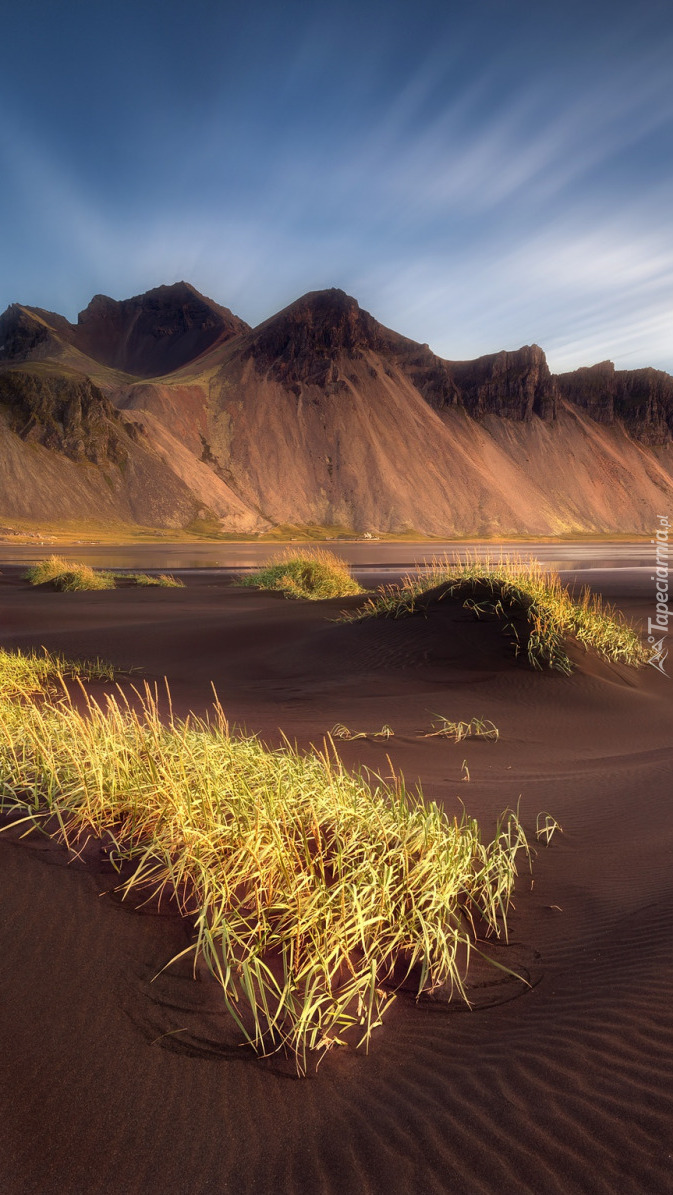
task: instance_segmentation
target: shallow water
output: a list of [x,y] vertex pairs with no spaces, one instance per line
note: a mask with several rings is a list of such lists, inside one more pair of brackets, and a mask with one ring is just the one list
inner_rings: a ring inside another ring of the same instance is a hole
[[[501,554],[539,560],[550,567],[563,571],[574,571],[588,569],[650,567],[653,551],[649,543],[568,542],[564,543],[515,543],[509,542],[482,544],[443,542],[428,543],[356,542],[327,541],[317,545],[335,551],[358,571],[397,572],[447,554],[451,557],[477,554],[497,559]],[[32,564],[54,553],[99,568],[142,570],[189,570],[206,568],[237,571],[256,567],[288,546],[269,543],[157,543],[121,545],[97,544],[22,544],[0,543],[0,565]],[[298,549],[311,546],[303,543],[295,545]]]

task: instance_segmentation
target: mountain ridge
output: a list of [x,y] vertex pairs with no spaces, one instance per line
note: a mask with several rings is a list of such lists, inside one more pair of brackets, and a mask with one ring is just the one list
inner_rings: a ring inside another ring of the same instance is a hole
[[[193,498],[191,516],[215,519],[224,531],[252,533],[286,524],[340,525],[363,531],[409,531],[438,535],[560,534],[648,529],[657,510],[673,498],[673,377],[656,370],[618,371],[608,362],[554,376],[537,344],[485,355],[473,361],[452,361],[384,326],[339,288],[309,292],[254,328],[186,283],[174,283],[122,301],[96,295],[73,325],[56,313],[14,304],[0,318],[0,390],[7,433],[27,446],[30,438],[16,417],[21,401],[21,374],[40,373],[40,427],[30,435],[56,459],[71,452],[63,411],[78,406],[78,379],[87,378],[96,391],[86,400],[115,411],[137,450],[163,462],[169,492],[182,485]],[[17,504],[0,468],[5,516]],[[118,467],[108,450],[90,467]],[[71,396],[63,407],[63,376]]]

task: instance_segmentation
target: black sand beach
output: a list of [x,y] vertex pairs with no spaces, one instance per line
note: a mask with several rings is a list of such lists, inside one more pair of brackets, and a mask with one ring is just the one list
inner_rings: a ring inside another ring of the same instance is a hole
[[[11,1195],[199,1195],[212,1192],[365,1195],[400,1193],[652,1193],[670,1191],[673,1171],[673,734],[673,682],[648,666],[637,672],[576,651],[574,675],[532,671],[514,656],[499,630],[449,603],[411,619],[345,625],[327,621],[355,599],[306,604],[233,587],[229,578],[205,571],[187,577],[186,589],[62,594],[29,589],[17,568],[3,568],[1,646],[105,657],[121,668],[139,668],[132,682],[169,680],[176,712],[206,712],[214,686],[230,720],[276,745],[283,732],[302,746],[320,742],[336,722],[370,732],[391,725],[394,738],[337,744],[344,761],[388,776],[391,766],[452,812],[464,805],[488,830],[505,807],[520,802],[522,820],[534,838],[536,814],[548,810],[564,827],[522,878],[510,922],[510,944],[493,948],[504,963],[527,969],[530,991],[496,973],[479,973],[473,1011],[416,1005],[401,995],[376,1033],[369,1056],[336,1050],[305,1080],[280,1065],[224,1045],[217,992],[185,962],[152,979],[188,941],[189,927],[168,911],[135,910],[112,893],[115,877],[93,859],[74,860],[46,838],[0,835],[0,935],[2,962],[0,1187]],[[649,569],[604,569],[581,574],[630,616],[646,620],[652,603]],[[498,743],[419,738],[439,714],[453,719],[488,718],[500,729]]]

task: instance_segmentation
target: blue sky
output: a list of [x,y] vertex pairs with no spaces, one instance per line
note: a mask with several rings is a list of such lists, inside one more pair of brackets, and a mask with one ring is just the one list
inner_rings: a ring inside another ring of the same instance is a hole
[[621,369],[650,365],[673,372],[673,7],[669,0],[520,2],[516,0],[309,2],[128,0],[0,0],[3,56],[0,89],[0,310],[13,300],[57,310],[72,319],[97,291],[121,298],[183,277],[254,325],[307,290],[341,286],[384,323],[455,360],[537,341],[557,371],[611,357]]

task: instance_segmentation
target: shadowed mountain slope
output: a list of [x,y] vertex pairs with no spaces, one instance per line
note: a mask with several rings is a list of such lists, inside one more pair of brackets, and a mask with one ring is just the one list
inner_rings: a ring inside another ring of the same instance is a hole
[[90,364],[74,354],[81,354],[91,362],[137,377],[155,377],[172,372],[217,345],[247,330],[248,325],[225,308],[200,294],[189,284],[182,282],[163,286],[127,300],[119,301],[97,294],[79,315],[77,324],[70,324],[63,316],[37,308],[12,304],[0,318],[0,361],[64,359],[74,367],[86,371]]
[[140,377],[160,376],[174,371],[210,349],[247,330],[248,325],[225,308],[204,297],[188,284],[183,282],[170,286],[161,286],[142,295],[119,302],[102,295],[95,296],[86,309],[79,314],[74,341],[80,350],[101,363]]
[[60,438],[38,441],[55,455],[67,453],[73,435],[59,411],[58,370],[86,376],[120,410],[127,432],[184,485],[202,511],[219,519],[223,530],[254,531],[276,524],[316,524],[379,532],[410,530],[437,535],[483,535],[645,532],[673,498],[673,378],[654,370],[618,371],[607,364],[554,378],[538,345],[489,355],[470,362],[445,361],[429,349],[384,327],[340,289],[309,293],[254,329],[182,282],[121,303],[97,295],[75,325],[54,314],[14,305],[0,319],[0,379],[3,363],[39,361],[43,374],[52,372],[53,421],[64,429]]

